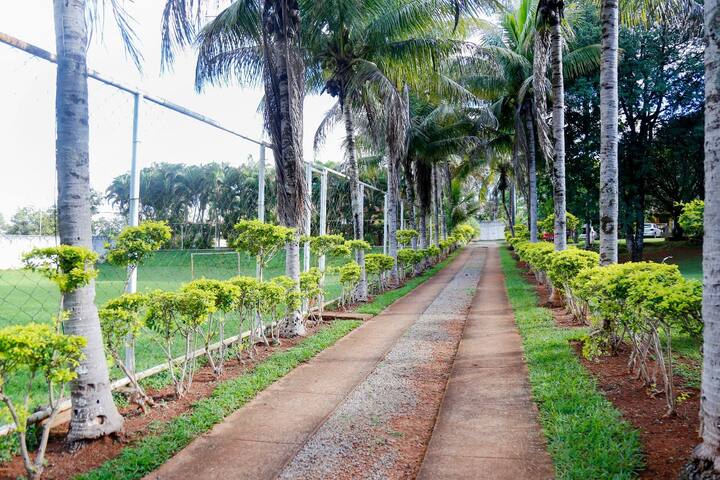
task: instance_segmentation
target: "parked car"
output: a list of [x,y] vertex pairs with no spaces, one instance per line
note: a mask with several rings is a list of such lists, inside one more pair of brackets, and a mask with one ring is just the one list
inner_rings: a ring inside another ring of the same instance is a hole
[[657,224],[651,223],[644,223],[644,229],[643,236],[646,237],[659,238],[663,236],[663,230]]
[[[586,226],[583,226],[578,236],[578,242],[584,242],[586,239]],[[594,229],[591,224],[590,229],[589,236],[590,240],[589,240],[591,243],[595,241],[597,237],[596,231]]]

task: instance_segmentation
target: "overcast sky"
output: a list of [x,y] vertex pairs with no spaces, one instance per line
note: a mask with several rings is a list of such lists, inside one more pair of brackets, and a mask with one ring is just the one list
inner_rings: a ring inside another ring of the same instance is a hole
[[[0,211],[7,221],[17,208],[24,206],[47,207],[54,203],[55,190],[54,151],[54,95],[55,65],[0,43],[0,164]],[[107,16],[102,37],[96,32],[89,53],[89,67],[113,78],[197,111],[251,137],[260,138],[262,131],[262,118],[256,111],[262,92],[233,86],[221,88],[211,87],[199,95],[194,89],[194,56],[192,50],[178,57],[172,72],[160,74],[160,25],[163,0],[141,0],[127,5],[135,20],[144,59],[141,75],[124,54],[112,17]],[[199,164],[215,161],[241,164],[251,155],[257,158],[258,147],[188,118],[145,102],[142,109],[140,159],[142,165],[160,162]],[[129,169],[132,119],[132,96],[90,79],[90,145],[91,179],[93,188],[103,191],[114,177]],[[0,31],[54,52],[54,31],[51,0],[12,1],[0,0]],[[305,159],[313,159],[312,137],[325,112],[333,105],[333,99],[327,95],[308,97],[305,103]],[[318,159],[338,161],[342,159],[340,132],[336,131],[329,139]]]

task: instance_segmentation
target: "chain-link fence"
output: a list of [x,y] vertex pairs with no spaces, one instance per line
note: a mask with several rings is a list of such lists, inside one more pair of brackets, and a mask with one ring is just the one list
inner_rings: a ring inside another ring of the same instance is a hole
[[[242,218],[258,218],[260,211],[265,221],[276,222],[275,179],[269,147],[262,141],[253,139],[179,105],[129,88],[91,71],[89,84],[91,131],[90,152],[93,193],[93,248],[101,255],[96,282],[96,304],[100,306],[126,289],[127,270],[103,261],[105,246],[124,226],[145,219],[168,221],[174,233],[168,247],[156,253],[138,269],[137,291],[173,290],[196,278],[227,279],[237,275],[255,276],[255,259],[227,248],[227,240],[234,224]],[[0,217],[0,326],[52,321],[59,309],[60,295],[57,286],[39,274],[23,269],[21,255],[35,247],[58,245],[54,220],[56,190],[54,155],[55,126],[51,115],[23,125],[28,116],[11,114],[29,107],[53,111],[55,73],[51,54],[35,48],[32,53],[0,37],[0,48],[8,49],[11,61],[6,70],[13,79],[0,95],[0,103],[7,107],[0,129],[7,134],[0,143],[0,156],[15,165],[0,180],[0,205],[16,205],[16,211],[0,210],[7,218]],[[353,237],[349,181],[343,174],[323,165],[312,165],[311,214],[310,233],[323,232]],[[385,194],[379,188],[364,184],[364,238],[382,251]],[[163,354],[147,338],[139,337],[135,346],[135,367],[139,372],[164,362]],[[266,280],[285,273],[284,252],[279,252],[265,271]],[[341,291],[336,275],[327,274],[325,299],[337,298]],[[235,335],[242,329],[237,319],[229,318],[226,335]],[[328,267],[338,266],[348,259],[327,258]],[[138,192],[133,192],[133,174],[137,175]],[[13,124],[6,120],[13,117],[24,119]],[[194,141],[201,134],[212,141]],[[119,379],[120,371],[114,368],[112,376]]]

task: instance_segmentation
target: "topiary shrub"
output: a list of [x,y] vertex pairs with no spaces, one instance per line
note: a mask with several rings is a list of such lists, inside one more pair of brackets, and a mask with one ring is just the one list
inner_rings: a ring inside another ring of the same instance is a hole
[[[550,234],[554,234],[554,212],[543,219],[542,221],[538,222],[538,226],[539,230],[543,233]],[[574,232],[578,227],[580,223],[578,218],[572,214],[566,211],[566,228],[568,232]]]
[[397,230],[396,235],[398,243],[403,246],[408,247],[412,246],[414,240],[415,240],[419,237],[419,233],[415,230],[411,229],[400,229],[402,230]]
[[114,244],[105,244],[108,249],[107,260],[110,264],[128,267],[128,271],[124,290],[126,290],[133,272],[156,251],[168,242],[172,236],[172,231],[165,221],[146,221],[137,226],[124,228],[115,239]]
[[295,235],[295,229],[287,227],[279,226],[265,223],[258,220],[242,220],[234,226],[235,237],[231,239],[230,243],[232,247],[239,251],[245,252],[255,257],[258,268],[257,279],[262,281],[264,270],[270,261],[280,249],[284,248],[285,244],[293,240]]
[[342,292],[340,302],[341,306],[345,306],[354,300],[353,292],[354,292],[361,279],[361,272],[360,265],[353,261],[352,261],[342,266],[338,267],[339,281],[342,287]]
[[366,255],[365,259],[366,265],[366,271],[368,275],[376,275],[378,288],[381,291],[387,287],[385,279],[385,274],[391,270],[392,270],[395,264],[395,260],[388,255],[371,253]]
[[136,393],[137,403],[145,412],[147,406],[154,406],[154,400],[148,396],[137,380],[134,369],[128,368],[123,359],[123,353],[129,341],[133,342],[145,325],[143,310],[146,300],[144,295],[136,293],[127,293],[107,302],[99,311],[100,323],[104,345],[106,352],[129,380],[132,387]]
[[580,321],[585,321],[586,313],[586,304],[575,297],[571,288],[571,284],[581,270],[595,266],[599,264],[599,254],[595,252],[577,249],[578,248],[570,248],[566,250],[557,252],[551,252],[546,263],[547,274],[554,288],[558,288],[562,291],[565,302],[571,312],[576,319]]
[[[225,327],[228,313],[234,311],[242,290],[236,285],[230,282],[204,278],[195,280],[184,285],[180,290],[186,292],[203,291],[212,295],[214,311],[209,313],[208,318],[204,325],[197,330],[197,334],[201,337],[209,363],[216,377],[220,375],[224,367],[225,355]],[[220,342],[217,360],[210,350],[211,342],[218,335]]]
[[[20,451],[25,469],[31,479],[39,479],[45,467],[44,458],[50,431],[64,398],[66,384],[77,377],[76,370],[83,356],[82,350],[86,344],[86,339],[79,336],[69,336],[58,333],[49,325],[29,324],[22,326],[11,326],[0,329],[0,398],[13,421],[19,440]],[[28,417],[32,414],[29,410],[29,401],[31,392],[38,379],[47,387],[49,416],[43,425],[38,446],[34,460],[29,450],[26,433]],[[23,402],[19,404],[12,400],[6,389],[11,379],[20,374],[26,374],[29,379],[24,385],[25,389]]]
[[[192,383],[192,369],[194,364],[193,347],[199,328],[207,321],[209,315],[215,311],[215,302],[214,295],[210,292],[197,289],[188,289],[180,292],[170,292],[155,290],[147,295],[147,311],[145,321],[151,333],[151,337],[162,350],[165,356],[169,373],[175,389],[176,396],[181,397],[188,391]],[[177,337],[183,342],[184,354],[176,365],[173,356],[173,352]]]

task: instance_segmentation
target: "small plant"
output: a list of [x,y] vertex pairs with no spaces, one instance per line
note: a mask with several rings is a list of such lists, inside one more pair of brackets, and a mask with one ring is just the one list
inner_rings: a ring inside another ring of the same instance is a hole
[[146,221],[137,226],[125,227],[115,239],[114,245],[110,244],[105,245],[109,250],[107,257],[108,262],[115,265],[128,267],[125,289],[126,290],[133,272],[156,251],[168,242],[172,236],[172,231],[165,221]]
[[467,243],[477,236],[478,232],[474,227],[466,223],[463,223],[458,225],[452,230],[451,235],[457,239],[461,243]]
[[65,245],[61,245],[54,247],[36,248],[23,255],[23,261],[25,268],[41,274],[55,283],[59,288],[61,295],[58,315],[55,320],[57,331],[61,330],[62,322],[65,318],[64,303],[65,295],[89,284],[97,275],[94,265],[98,258],[96,253],[84,247]]
[[270,261],[280,249],[284,247],[286,243],[294,240],[295,229],[266,223],[256,220],[242,220],[235,225],[234,229],[236,236],[231,242],[232,247],[239,251],[245,252],[255,257],[258,268],[258,280],[262,280],[264,270]]
[[[183,285],[182,290],[191,293],[198,290],[211,293],[214,304],[214,311],[209,314],[207,322],[197,330],[202,340],[209,363],[215,375],[219,376],[223,369],[225,357],[225,327],[227,314],[235,309],[237,303],[241,293],[241,288],[231,282],[202,278]],[[215,336],[219,336],[220,347],[218,357],[216,362],[210,348],[211,343]]]
[[[82,350],[86,343],[85,338],[78,336],[68,336],[55,332],[49,325],[29,324],[22,326],[13,326],[0,329],[0,398],[13,420],[19,439],[21,454],[26,471],[31,479],[39,479],[44,469],[44,457],[52,424],[58,413],[67,383],[76,378],[76,370],[83,356]],[[30,415],[29,402],[31,392],[36,379],[43,381],[47,387],[50,416],[43,426],[38,447],[33,460],[28,449],[27,438],[27,420]],[[24,393],[22,404],[18,405],[11,399],[6,390],[9,379],[21,372],[29,372],[29,378]]]
[[[273,279],[269,282],[283,289],[279,299],[276,300],[275,292],[271,293],[264,291],[264,295],[271,295],[271,298],[266,301],[274,303],[276,313],[279,306],[280,314],[280,318],[286,318],[296,311],[300,309],[302,304],[302,297],[298,282],[289,277],[282,275],[273,278]],[[275,328],[271,328],[271,334],[274,341],[278,342],[278,336]]]
[[[554,230],[554,214],[550,214],[545,218],[542,221],[538,222],[538,226],[541,232],[549,234],[553,234]],[[578,227],[580,223],[579,219],[571,213],[566,212],[566,227],[568,232],[574,232]]]
[[[235,305],[235,309],[238,313],[240,318],[238,336],[241,337],[247,323],[250,333],[249,344],[254,345],[259,338],[265,339],[263,322],[258,312],[258,307],[260,300],[260,282],[255,278],[247,276],[238,276],[231,278],[228,282],[239,288],[239,293]],[[239,343],[238,358],[242,350],[242,343]]]
[[570,248],[563,251],[549,253],[549,260],[547,263],[547,273],[554,289],[558,289],[562,291],[565,302],[573,316],[579,321],[585,321],[587,307],[584,302],[580,301],[574,295],[571,287],[571,283],[583,269],[596,266],[599,262],[599,255],[595,252],[583,250],[575,248]]
[[352,302],[355,298],[353,293],[361,279],[361,272],[360,265],[353,261],[352,261],[338,268],[339,276],[339,280],[342,287],[342,293],[340,302],[342,306],[345,306]]
[[387,288],[385,276],[387,272],[393,269],[395,261],[392,257],[382,254],[375,254],[371,253],[366,255],[365,259],[366,263],[366,272],[370,275],[376,275],[379,289],[381,291]]
[[128,368],[123,359],[122,353],[126,346],[129,339],[135,339],[145,324],[142,312],[146,299],[143,295],[135,293],[122,295],[107,302],[99,311],[100,322],[105,349],[115,363],[129,380],[134,390],[142,402],[135,402],[145,411],[145,405],[154,406],[154,400],[148,396],[137,380],[134,370]]
[[[349,257],[352,253],[350,248],[346,244],[343,235],[318,235],[320,236],[304,237],[302,241],[309,241],[311,252],[318,257],[324,256],[329,254],[338,257]],[[327,268],[320,270],[321,277],[319,282],[320,294],[318,298],[318,306],[321,317],[322,316],[324,300],[323,294],[323,290],[325,283],[325,275]],[[301,280],[301,290],[302,288],[302,278]]]
[[418,238],[419,234],[416,230],[408,229],[404,229],[400,230],[397,230],[396,234],[398,243],[405,247],[413,247],[413,241]]
[[398,262],[400,265],[400,271],[403,278],[404,278],[407,268],[413,266],[416,262],[417,255],[417,251],[408,248],[398,250]]
[[312,311],[313,307],[317,307],[320,321],[322,317],[323,308],[322,304],[323,300],[323,294],[322,283],[323,273],[317,268],[314,267],[305,272],[300,273],[300,292],[302,297],[307,303],[307,308],[308,312]]
[[[157,290],[147,295],[147,305],[146,324],[153,334],[154,339],[164,352],[170,376],[175,388],[175,392],[178,397],[182,396],[191,388],[192,380],[191,364],[194,343],[198,329],[201,325],[207,321],[209,315],[215,311],[215,299],[212,293],[196,289],[190,289],[180,292],[169,292]],[[178,336],[182,339],[184,346],[184,353],[179,362],[179,367],[175,366],[173,355],[173,347]]]

